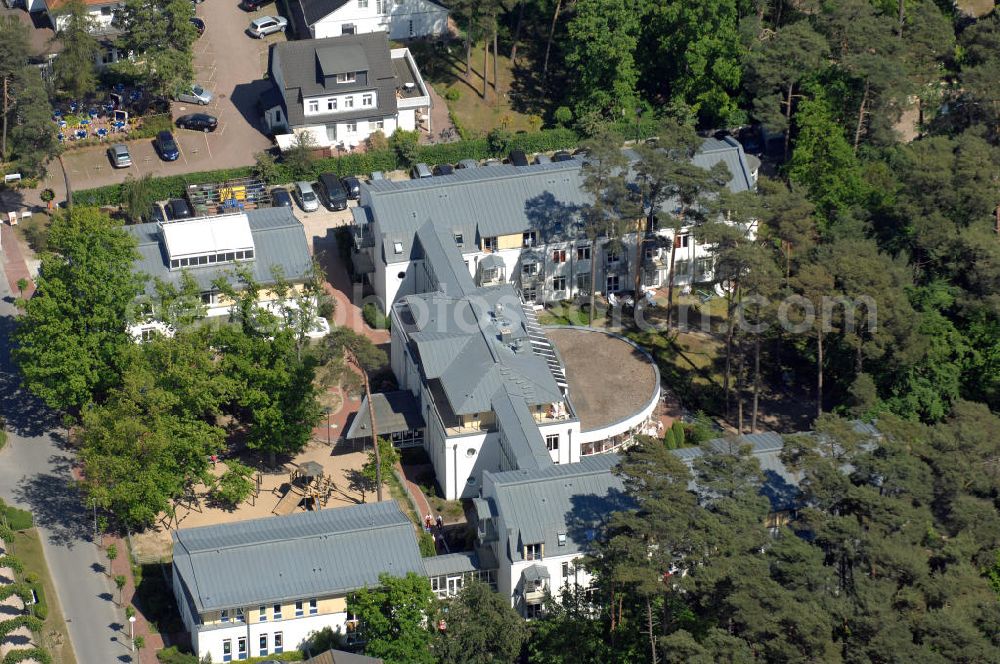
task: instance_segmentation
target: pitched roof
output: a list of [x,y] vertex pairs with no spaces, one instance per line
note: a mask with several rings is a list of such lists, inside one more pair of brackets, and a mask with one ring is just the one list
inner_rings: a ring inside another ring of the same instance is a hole
[[[380,435],[402,432],[423,428],[425,423],[420,411],[419,403],[408,389],[384,393],[375,393],[371,395],[377,430]],[[368,397],[366,395],[344,437],[348,440],[371,437]]]
[[[523,546],[527,544],[544,543],[545,556],[569,555],[585,551],[596,535],[599,527],[612,512],[631,508],[635,503],[624,492],[622,480],[610,471],[619,462],[616,454],[603,454],[586,457],[578,463],[557,465],[535,470],[519,470],[496,473],[484,472],[483,487],[493,483],[493,494],[486,499],[495,502],[495,513],[501,515],[508,530],[510,550],[506,553],[512,562],[522,560]],[[565,535],[564,543],[560,546],[560,534]]]
[[339,9],[350,2],[350,0],[299,0],[298,4],[301,6],[307,21],[310,26],[321,20]]
[[[273,284],[273,269],[278,268],[286,280],[293,282],[303,280],[311,273],[312,261],[303,226],[287,207],[253,209],[242,215],[217,217],[216,226],[227,219],[248,224],[255,251],[255,259],[240,262],[239,266],[250,270],[252,277],[260,284]],[[133,269],[150,277],[146,284],[146,294],[155,295],[154,277],[179,288],[184,271],[193,277],[202,290],[212,290],[214,281],[221,276],[231,280],[235,273],[235,264],[216,264],[185,268],[181,270],[170,270],[168,255],[160,225],[155,222],[125,226],[124,229],[136,238],[139,257]]]
[[[362,118],[372,118],[395,114],[397,110],[396,89],[399,83],[392,65],[387,32],[373,32],[320,39],[307,39],[274,43],[270,49],[269,70],[280,69],[277,75],[271,74],[272,83],[277,87],[279,78],[283,85],[282,97],[285,102],[285,111],[290,125],[321,124],[332,121],[349,121]],[[367,91],[376,90],[376,106],[363,107],[358,104],[352,112],[343,110],[305,117],[303,103],[305,98],[326,94]],[[331,74],[366,70],[366,75],[353,83],[336,84],[328,88],[326,81]]]
[[506,441],[508,449],[513,455],[516,466],[520,469],[541,469],[553,465],[544,441],[523,397],[513,396],[506,388],[500,388],[490,402],[498,423],[502,440]]
[[409,572],[424,573],[413,525],[401,511],[394,500],[220,525],[178,530],[174,532],[173,564],[185,589],[197,612],[338,594],[376,584],[381,573],[403,576]]
[[305,660],[305,664],[383,664],[384,660],[339,650],[330,650]]

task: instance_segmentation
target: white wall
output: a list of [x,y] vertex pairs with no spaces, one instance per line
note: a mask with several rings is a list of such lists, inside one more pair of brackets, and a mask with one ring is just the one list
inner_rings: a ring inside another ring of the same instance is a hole
[[[523,590],[523,585],[520,589],[522,570],[534,565],[543,565],[549,573],[548,588],[554,597],[558,599],[564,585],[571,586],[574,582],[582,588],[588,588],[592,582],[592,576],[582,568],[578,568],[577,564],[584,557],[580,554],[575,553],[566,555],[546,555],[542,560],[528,561],[520,561],[510,565],[509,580],[509,590],[498,587],[499,592],[507,592],[513,605],[515,595]],[[570,564],[571,574],[568,579],[563,579],[562,572],[562,565],[565,561]]]
[[232,661],[238,661],[238,638],[247,637],[249,657],[257,657],[261,655],[259,647],[260,636],[265,633],[268,637],[268,654],[274,654],[274,632],[281,632],[283,636],[283,652],[296,649],[307,640],[311,633],[329,626],[335,631],[346,633],[346,612],[291,618],[275,621],[245,623],[236,621],[229,627],[211,627],[192,635],[192,644],[199,658],[211,655],[212,662],[223,662],[223,640],[232,639]]
[[347,4],[313,25],[312,30],[315,38],[342,36],[344,23],[354,24],[354,33],[358,34],[382,31],[388,31],[391,39],[406,39],[411,37],[440,36],[446,32],[448,11],[439,5],[423,0],[386,0],[382,6],[383,13],[379,14],[380,3],[376,0],[366,0],[367,7],[360,7],[358,0],[350,0]]
[[577,463],[580,459],[580,449],[581,441],[579,420],[566,420],[538,426],[543,440],[549,435],[558,434],[560,437],[558,450],[550,451],[550,456],[554,463],[558,464]]

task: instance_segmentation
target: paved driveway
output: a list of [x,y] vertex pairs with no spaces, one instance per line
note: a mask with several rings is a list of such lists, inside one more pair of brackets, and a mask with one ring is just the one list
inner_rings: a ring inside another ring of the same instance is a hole
[[182,154],[176,162],[164,162],[156,154],[150,139],[128,142],[134,165],[126,169],[113,169],[106,155],[106,146],[68,151],[63,158],[73,189],[83,189],[121,182],[130,174],[137,176],[147,173],[172,175],[253,164],[255,154],[270,147],[273,143],[264,132],[257,106],[259,98],[271,85],[265,78],[269,44],[285,39],[280,33],[261,40],[250,38],[245,31],[251,19],[275,12],[273,3],[254,13],[243,12],[237,5],[237,0],[214,0],[197,4],[197,14],[206,21],[206,32],[194,45],[196,82],[214,93],[213,102],[207,106],[174,102],[171,109],[174,118],[193,112],[205,112],[219,117],[219,128],[212,133],[176,129],[174,133]]

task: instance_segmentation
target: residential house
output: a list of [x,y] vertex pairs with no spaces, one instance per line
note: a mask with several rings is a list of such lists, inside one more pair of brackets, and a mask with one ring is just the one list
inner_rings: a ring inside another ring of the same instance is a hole
[[[207,317],[228,316],[233,303],[215,284],[221,277],[238,288],[237,270],[246,270],[261,287],[257,303],[273,308],[280,298],[267,287],[275,285],[277,275],[298,290],[312,274],[312,260],[303,227],[288,207],[273,207],[234,213],[164,222],[129,225],[123,228],[136,239],[139,256],[134,271],[146,275],[146,297],[149,306],[147,317],[133,325],[131,332],[139,340],[155,333],[170,333],[157,308],[156,280],[180,288],[186,275],[194,279],[199,288]],[[325,320],[317,320],[314,334],[321,335],[329,330]]]
[[430,131],[430,96],[414,60],[407,48],[390,49],[385,33],[379,32],[322,39],[284,42],[271,45],[269,70],[272,89],[262,102],[265,123],[283,150],[295,144],[298,136],[309,133],[312,145],[349,150],[361,144],[374,132],[381,131],[388,137],[398,129]]
[[[116,62],[125,55],[119,53],[114,43],[114,39],[120,32],[113,24],[116,11],[123,5],[122,0],[83,0],[90,23],[90,31],[98,40],[100,47],[100,51],[97,55],[95,65],[102,67]],[[64,28],[68,20],[67,16],[63,13],[67,0],[27,0],[29,12],[42,11],[47,15],[54,30],[58,32]]]
[[[513,285],[525,301],[540,304],[590,294],[591,260],[597,261],[595,282],[597,293],[613,293],[634,288],[637,232],[626,231],[616,244],[602,237],[596,247],[587,235],[580,213],[591,199],[583,189],[582,160],[576,160],[521,167],[501,165],[459,170],[453,175],[406,181],[381,180],[362,183],[359,207],[353,210],[356,262],[364,284],[386,310],[400,298],[417,291],[418,264],[423,260],[415,248],[415,232],[430,219],[443,232],[453,236],[468,271],[479,286],[502,282]],[[675,284],[684,285],[711,281],[714,275],[711,246],[698,242],[690,228],[683,228],[675,235],[671,229],[658,230],[655,242],[645,242],[641,268],[644,287],[655,288],[665,283],[669,268],[669,244],[676,244]],[[756,186],[739,142],[727,137],[722,140],[708,138],[693,162],[707,169],[722,161],[733,175],[727,186],[733,192],[745,191]],[[671,212],[677,204],[669,200],[663,208]],[[625,154],[634,162],[639,156],[628,149]]]
[[435,0],[297,0],[289,3],[292,22],[300,38],[320,39],[329,37],[385,31],[392,40],[429,37],[440,37],[448,33],[449,10]]
[[304,664],[383,664],[384,660],[339,650],[330,650],[304,660]]
[[209,656],[213,662],[227,662],[276,654],[301,647],[312,632],[328,627],[350,636],[358,622],[346,612],[348,593],[378,584],[381,573],[402,577],[411,572],[425,574],[413,525],[393,500],[205,527],[175,530],[173,534],[173,590],[184,626],[190,634],[193,651],[200,659]]

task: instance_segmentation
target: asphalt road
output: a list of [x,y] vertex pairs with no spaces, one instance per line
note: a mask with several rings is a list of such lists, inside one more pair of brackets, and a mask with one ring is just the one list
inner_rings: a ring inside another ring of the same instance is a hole
[[9,351],[15,311],[11,289],[0,269],[0,411],[7,419],[8,443],[0,453],[0,495],[6,502],[32,510],[39,530],[48,564],[68,627],[78,664],[100,664],[130,661],[127,633],[122,639],[122,616],[115,605],[112,585],[104,572],[106,560],[101,558],[93,540],[93,523],[72,484],[70,467],[75,454],[66,447],[58,418],[19,386],[19,375],[10,360]]

